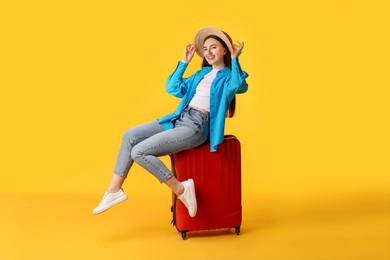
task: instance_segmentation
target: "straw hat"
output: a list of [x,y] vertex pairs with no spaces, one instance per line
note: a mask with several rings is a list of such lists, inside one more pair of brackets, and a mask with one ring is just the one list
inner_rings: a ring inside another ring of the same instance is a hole
[[216,28],[212,27],[204,27],[197,32],[195,36],[194,41],[193,43],[196,49],[197,54],[202,58],[203,58],[203,46],[205,39],[206,38],[211,35],[217,36],[219,38],[223,40],[229,49],[232,54],[233,52],[232,41],[229,35],[222,31]]

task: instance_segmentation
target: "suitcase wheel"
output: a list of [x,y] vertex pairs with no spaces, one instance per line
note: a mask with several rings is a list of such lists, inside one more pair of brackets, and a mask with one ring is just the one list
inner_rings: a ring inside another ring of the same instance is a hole
[[184,231],[181,231],[181,235],[183,240],[187,239],[186,238],[186,233],[188,232]]
[[237,236],[240,234],[240,226],[236,226],[235,228],[235,232]]

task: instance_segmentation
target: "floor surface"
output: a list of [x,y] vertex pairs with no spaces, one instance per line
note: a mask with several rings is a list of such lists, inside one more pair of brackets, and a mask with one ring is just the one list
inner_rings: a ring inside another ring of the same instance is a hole
[[368,260],[390,259],[390,195],[365,196],[338,201],[320,199],[300,200],[275,198],[250,194],[244,194],[242,231],[239,236],[235,236],[234,229],[188,233],[188,238],[184,242],[174,227],[170,225],[170,193],[129,195],[128,200],[104,213],[96,216],[91,214],[92,209],[100,199],[100,195],[18,194],[20,195],[3,194],[0,198],[1,211],[0,218],[0,259],[8,260],[19,259],[252,259],[319,260],[324,259],[335,260],[339,259]]

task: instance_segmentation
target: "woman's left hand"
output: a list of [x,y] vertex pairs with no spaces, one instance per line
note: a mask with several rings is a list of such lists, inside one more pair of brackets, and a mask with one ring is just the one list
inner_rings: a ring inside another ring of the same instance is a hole
[[234,44],[232,45],[233,49],[233,53],[231,54],[231,58],[234,58],[240,56],[241,53],[243,48],[244,48],[244,42],[240,43],[242,42],[237,42],[237,44]]

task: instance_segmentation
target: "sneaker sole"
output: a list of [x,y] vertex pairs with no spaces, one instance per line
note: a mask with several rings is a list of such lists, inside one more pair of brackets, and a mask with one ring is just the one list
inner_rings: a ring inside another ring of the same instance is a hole
[[93,215],[94,213],[95,215],[101,213],[118,204],[126,200],[128,197],[125,193],[124,195],[115,200],[108,204],[104,207],[100,209],[96,210],[93,211]]
[[193,202],[194,213],[193,215],[189,214],[191,217],[195,217],[197,212],[197,203],[196,199],[195,188],[194,181],[191,179],[187,180],[191,183],[190,187],[192,188],[189,188],[190,196],[194,198]]

